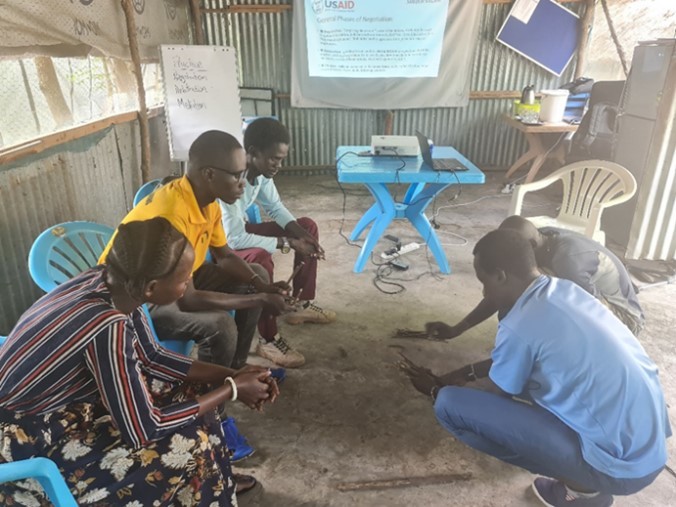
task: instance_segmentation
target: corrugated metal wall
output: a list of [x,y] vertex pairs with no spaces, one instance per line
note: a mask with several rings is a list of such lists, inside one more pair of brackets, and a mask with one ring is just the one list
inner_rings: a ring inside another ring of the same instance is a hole
[[[289,128],[293,137],[288,166],[324,166],[333,164],[337,145],[370,144],[370,135],[384,132],[385,111],[377,111],[291,108],[289,103],[291,55],[292,11],[288,10],[277,13],[206,13],[203,18],[207,44],[233,46],[238,50],[240,86],[270,88],[280,97],[275,108],[279,117]],[[520,135],[500,121],[500,114],[510,110],[511,100],[472,100],[467,108],[440,108],[420,110],[401,110],[395,112],[393,133],[410,135],[417,129],[423,131],[437,143],[453,145],[481,167],[509,166],[525,148]],[[471,81],[471,91],[521,90],[527,84],[535,84],[537,89],[555,88],[572,79],[575,61],[571,62],[565,74],[557,78],[494,40],[510,8],[511,4],[484,4],[479,37],[475,51]],[[256,6],[285,5],[292,2],[256,0],[248,2],[224,0],[205,0],[203,4],[206,9],[219,9],[231,4]],[[584,7],[579,3],[570,3],[565,6],[580,13]]]
[[[115,227],[130,208],[135,190],[140,186],[140,142],[137,122],[115,126],[96,134],[60,146],[10,165],[0,166],[0,271],[0,334],[7,334],[18,318],[42,293],[32,281],[27,268],[27,256],[33,241],[43,230],[57,223],[74,220],[90,220]],[[154,161],[153,177],[170,174],[174,168],[168,161],[166,138],[162,116],[151,119]]]
[[632,223],[626,254],[627,259],[676,260],[676,52],[672,56],[672,69],[660,103],[660,115],[664,119],[658,119],[658,129],[663,131],[657,135],[658,139],[655,144],[662,148],[649,156],[649,162],[641,187],[638,192],[638,201]]

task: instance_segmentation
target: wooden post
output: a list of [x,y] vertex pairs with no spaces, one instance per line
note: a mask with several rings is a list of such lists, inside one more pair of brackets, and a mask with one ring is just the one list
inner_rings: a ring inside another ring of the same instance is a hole
[[576,65],[574,77],[576,79],[584,75],[587,59],[588,47],[594,20],[594,15],[596,3],[597,0],[586,0],[585,12],[581,21],[581,27],[578,42]]
[[198,45],[205,45],[204,36],[202,22],[202,11],[200,5],[200,0],[190,0],[190,5],[193,21],[195,32],[196,41]]
[[120,0],[125,15],[131,56],[133,64],[133,68],[136,78],[139,107],[138,116],[140,129],[141,145],[141,180],[143,184],[150,180],[150,138],[148,116],[146,101],[137,36],[134,10],[132,5],[131,0]]

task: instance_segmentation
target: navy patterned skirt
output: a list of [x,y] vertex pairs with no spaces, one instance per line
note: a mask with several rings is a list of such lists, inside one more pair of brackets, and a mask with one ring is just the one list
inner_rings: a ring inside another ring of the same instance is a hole
[[[48,457],[56,463],[79,505],[138,507],[183,506],[227,507],[236,506],[235,489],[220,419],[214,411],[199,418],[192,424],[167,437],[140,449],[133,449],[123,442],[103,405],[98,403],[79,403],[42,416],[22,416],[0,409],[0,463],[40,456]],[[35,480],[0,484],[0,505],[7,506],[46,507],[51,505]],[[194,386],[186,385],[161,397],[167,402],[178,402],[199,394]]]

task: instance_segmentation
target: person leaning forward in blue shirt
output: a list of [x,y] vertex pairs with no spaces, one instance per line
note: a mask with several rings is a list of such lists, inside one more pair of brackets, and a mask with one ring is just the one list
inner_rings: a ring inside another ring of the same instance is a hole
[[[402,365],[418,390],[435,398],[435,412],[439,423],[459,440],[480,451],[544,477],[535,479],[532,489],[545,506],[604,507],[613,504],[613,495],[630,495],[651,484],[667,463],[666,440],[671,432],[657,368],[630,330],[604,305],[571,281],[542,275],[538,270],[533,250],[528,241],[515,230],[499,229],[489,233],[478,242],[473,252],[476,276],[483,285],[484,298],[496,307],[501,315],[491,359],[464,367],[439,377],[408,361]],[[500,394],[464,387],[465,383],[487,376],[504,393]],[[512,396],[527,399],[530,403],[515,401]]]

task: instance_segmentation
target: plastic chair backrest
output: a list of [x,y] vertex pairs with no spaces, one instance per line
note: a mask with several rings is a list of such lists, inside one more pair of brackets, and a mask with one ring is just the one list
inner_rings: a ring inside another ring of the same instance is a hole
[[[542,189],[560,180],[563,184],[563,197],[560,211],[554,222],[547,224],[579,231],[604,244],[606,235],[600,230],[601,214],[605,208],[623,203],[631,198],[636,191],[637,185],[634,176],[625,168],[616,163],[600,160],[588,160],[567,165],[540,180],[517,186],[513,197],[511,214],[520,214],[523,196],[527,192]],[[538,226],[537,220],[531,220]]]
[[[582,225],[587,225],[590,219],[594,219],[595,213],[607,207],[624,202],[632,197],[636,190],[636,182],[632,174],[625,168],[615,163],[604,161],[576,162],[557,171],[556,177],[562,180],[564,192],[561,209],[557,218],[559,220]],[[596,223],[594,229],[598,229],[601,223]]]
[[33,458],[0,464],[0,483],[17,481],[32,478],[38,481],[44,490],[49,500],[53,503],[55,507],[77,507],[77,503],[68,487],[57,466],[52,460],[42,457]]
[[75,221],[62,223],[49,228],[42,232],[34,242],[30,250],[28,259],[29,271],[35,283],[45,292],[49,292],[59,285],[86,270],[97,265],[99,257],[115,231],[111,227],[91,222]]
[[[49,292],[62,283],[87,270],[98,264],[98,259],[114,232],[113,228],[91,222],[76,221],[59,224],[48,229],[39,235],[33,244],[29,253],[29,271],[34,281],[43,291]],[[194,341],[186,341],[160,340],[155,333],[155,337],[164,347],[189,356]]]
[[156,179],[148,182],[144,184],[139,188],[134,197],[133,202],[134,207],[138,205],[141,200],[150,194],[160,185],[161,181],[160,179]]

